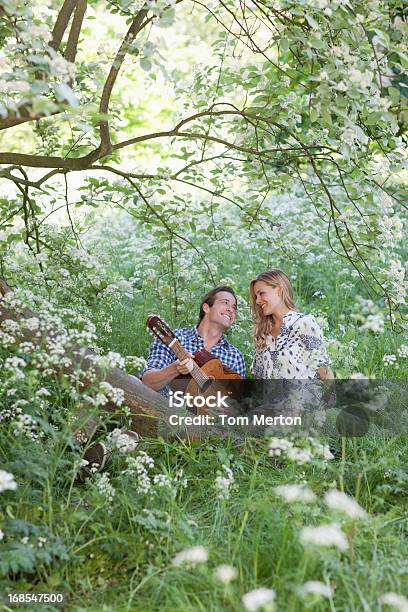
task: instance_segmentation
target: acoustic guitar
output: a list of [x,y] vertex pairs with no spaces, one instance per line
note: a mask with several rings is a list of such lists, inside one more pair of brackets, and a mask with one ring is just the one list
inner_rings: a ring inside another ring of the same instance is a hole
[[[185,389],[184,394],[189,393],[194,396],[211,394],[221,387],[213,381],[233,379],[244,379],[241,375],[224,366],[220,360],[205,349],[194,352],[193,369],[188,377],[189,381]],[[190,357],[190,355],[182,345],[168,325],[159,317],[155,315],[150,315],[147,320],[147,326],[155,336],[171,349],[177,358],[181,361]],[[181,375],[180,378],[186,378]]]

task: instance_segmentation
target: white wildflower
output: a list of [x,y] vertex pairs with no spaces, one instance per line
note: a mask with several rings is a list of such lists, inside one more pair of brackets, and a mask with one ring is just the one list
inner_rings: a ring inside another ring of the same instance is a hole
[[235,479],[232,470],[227,466],[223,464],[223,472],[217,472],[214,485],[217,492],[217,497],[220,499],[225,500],[229,499],[231,490],[235,489],[234,485]]
[[3,539],[5,534],[4,533],[0,528],[0,541]]
[[222,564],[215,568],[214,572],[214,576],[222,583],[227,584],[233,580],[239,575],[237,569],[227,564]]
[[124,369],[125,365],[125,358],[117,352],[110,351],[105,355],[101,355],[96,358],[96,362],[100,367],[105,368],[115,368]]
[[331,452],[329,446],[322,444],[317,440],[309,436],[309,441],[312,447],[312,453],[314,457],[321,457],[326,460],[330,460],[334,458],[334,456]]
[[365,329],[371,331],[375,333],[380,333],[384,332],[384,324],[385,326],[384,317],[382,314],[369,314],[365,322],[361,327],[361,329]]
[[172,561],[172,565],[177,566],[185,565],[189,567],[202,563],[206,563],[208,560],[208,553],[206,549],[202,546],[196,546],[191,548],[185,549],[176,554]]
[[324,499],[325,504],[331,509],[342,512],[350,517],[355,519],[362,518],[367,518],[368,514],[358,503],[356,500],[345,493],[337,490],[331,490],[326,492]]
[[126,454],[134,451],[137,447],[139,441],[139,437],[136,432],[132,432],[131,431],[132,435],[121,429],[116,428],[110,433],[108,437],[114,448],[118,449],[121,454]]
[[274,488],[275,493],[289,503],[296,502],[296,501],[306,503],[312,502],[316,497],[312,490],[306,486],[300,485],[282,485]]
[[293,447],[293,443],[289,440],[277,438],[272,438],[270,442],[269,451],[269,455],[274,456],[280,456],[284,452]]
[[326,295],[320,290],[318,290],[314,292],[312,297],[317,297],[319,299],[325,299],[326,297]]
[[333,594],[332,588],[328,585],[320,581],[308,581],[298,588],[298,592],[300,596],[306,596],[310,594],[330,598]]
[[172,480],[168,475],[164,474],[155,474],[153,478],[153,482],[157,487],[162,488],[172,488],[173,481]]
[[348,547],[348,543],[345,535],[338,524],[325,524],[315,527],[303,527],[300,533],[300,540],[302,544],[306,545],[310,544],[320,546],[335,546],[341,551],[346,551]]
[[0,470],[0,493],[7,490],[16,490],[17,486],[17,484],[15,481],[13,474],[3,470]]
[[140,493],[145,494],[150,493],[152,484],[147,470],[154,468],[154,460],[142,450],[137,457],[129,456],[126,459],[127,468],[122,472],[124,474],[132,476],[136,474],[137,478],[137,488]]
[[348,77],[351,82],[353,82],[360,87],[364,88],[368,87],[371,83],[372,79],[372,73],[368,71],[363,72],[353,67],[351,67],[348,73]]
[[96,486],[100,493],[105,497],[108,504],[112,502],[116,492],[113,486],[110,482],[108,474],[105,473],[101,475],[99,474],[97,475]]
[[24,30],[20,32],[20,37],[24,42],[29,43],[33,41],[33,39],[41,39],[45,42],[49,42],[51,38],[51,33],[49,29],[46,24],[34,25],[36,24],[32,23]]
[[122,405],[124,401],[124,393],[123,389],[114,387],[105,381],[100,383],[100,393],[97,395],[100,395],[101,403],[103,406],[106,401],[103,401],[103,398],[108,399],[118,406]]
[[408,599],[401,595],[394,592],[389,592],[383,595],[377,600],[381,604],[395,607],[400,612],[408,612]]
[[398,348],[397,353],[400,358],[408,358],[408,345],[405,345],[403,344]]
[[396,355],[392,354],[387,354],[383,356],[383,362],[385,366],[393,366],[398,367]]
[[287,457],[292,460],[301,465],[310,462],[312,458],[312,454],[310,449],[304,448],[293,447],[288,449],[287,453]]
[[141,370],[145,367],[146,363],[146,358],[142,357],[130,355],[125,357],[125,363],[127,368],[133,368],[137,370]]
[[[33,439],[37,438],[36,430],[37,428],[37,422],[28,414],[20,412],[20,413],[16,415],[16,418],[13,422],[14,427],[13,432],[14,435],[24,434],[28,437]],[[21,403],[24,400],[20,400]]]
[[149,469],[153,469],[154,467],[154,462],[153,458],[143,451],[141,451],[138,456],[137,460],[139,464],[145,466]]
[[40,325],[40,320],[36,317],[32,317],[24,320],[24,326],[31,331],[36,331],[39,329]]
[[271,589],[265,588],[260,588],[251,591],[245,594],[242,598],[242,602],[246,610],[250,612],[256,612],[259,610],[267,610],[269,611],[274,609],[275,592]]
[[4,360],[4,369],[9,372],[10,372],[11,376],[17,379],[23,380],[25,378],[25,374],[21,369],[26,367],[26,362],[22,358],[16,357],[11,357]]

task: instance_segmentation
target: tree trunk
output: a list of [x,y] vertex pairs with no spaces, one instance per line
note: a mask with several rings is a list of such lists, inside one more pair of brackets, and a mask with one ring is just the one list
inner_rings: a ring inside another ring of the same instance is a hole
[[[84,352],[82,347],[77,346],[71,348],[67,356],[80,370],[83,375],[83,391],[93,383],[87,377],[87,372],[90,368],[97,373],[97,379],[108,382],[111,386],[124,390],[124,405],[130,409],[132,417],[132,429],[142,436],[155,436],[172,437],[176,436],[195,439],[199,438],[201,432],[195,427],[184,427],[178,430],[169,424],[168,417],[176,412],[173,408],[170,412],[166,398],[146,386],[135,377],[124,372],[117,368],[111,368],[106,371],[97,367],[92,359],[97,354],[88,349]],[[21,323],[24,319],[36,317],[35,313],[28,309],[23,312],[18,312],[9,307],[3,300],[4,296],[12,291],[4,280],[0,278],[0,328],[5,320],[13,320]],[[39,345],[44,338],[36,336],[37,331],[32,331],[22,325],[22,329],[17,341],[18,345],[22,342],[31,342],[35,345]],[[75,366],[61,367],[60,374],[68,374],[74,372]],[[104,405],[103,409],[112,412],[117,411],[117,406],[111,403]],[[52,339],[52,331],[48,337]]]

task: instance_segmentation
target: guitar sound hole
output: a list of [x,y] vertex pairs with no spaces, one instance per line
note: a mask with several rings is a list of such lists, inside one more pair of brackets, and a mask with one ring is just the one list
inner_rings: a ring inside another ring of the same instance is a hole
[[203,393],[205,393],[211,385],[213,381],[212,379],[208,379],[203,385],[200,390]]

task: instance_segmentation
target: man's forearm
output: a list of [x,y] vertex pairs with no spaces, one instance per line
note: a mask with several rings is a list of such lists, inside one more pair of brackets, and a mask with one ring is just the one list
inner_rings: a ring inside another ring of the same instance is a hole
[[154,390],[158,391],[164,387],[178,376],[177,364],[175,362],[159,370],[148,370],[142,377],[142,383]]
[[318,369],[317,370],[318,375],[321,380],[334,380],[334,374],[330,367],[326,366],[327,367],[322,367]]

